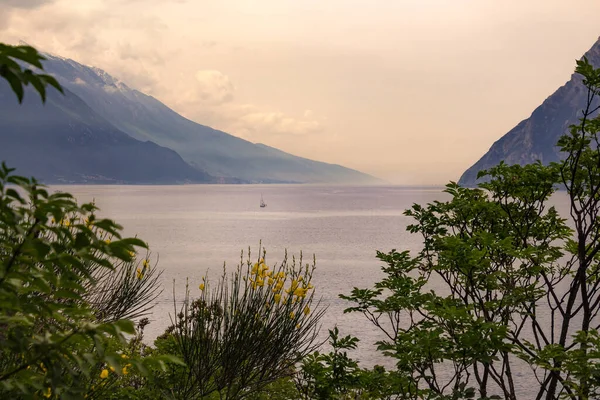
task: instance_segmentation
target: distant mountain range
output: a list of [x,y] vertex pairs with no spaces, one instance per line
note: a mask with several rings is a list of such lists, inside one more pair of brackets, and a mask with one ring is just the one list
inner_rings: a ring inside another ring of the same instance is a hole
[[20,107],[6,85],[0,87],[0,159],[17,168],[20,173],[36,176],[47,182],[98,183],[204,183],[208,182],[243,183],[376,183],[376,178],[352,169],[298,157],[261,144],[256,144],[186,119],[154,98],[133,89],[100,69],[86,66],[69,59],[46,55],[45,70],[56,77],[66,90],[65,97],[51,89],[47,104],[43,105],[33,92],[27,93],[25,102]]
[[[459,183],[464,186],[475,186],[477,179],[477,173],[481,170],[488,169],[502,161],[511,164],[528,164],[538,160],[546,164],[561,159],[561,155],[556,145],[559,137],[568,132],[569,125],[578,123],[583,108],[587,101],[587,92],[582,83],[581,77],[573,74],[568,82],[557,90],[543,102],[541,106],[534,110],[531,116],[520,123],[491,146],[490,150],[461,176]],[[600,38],[585,55],[593,66],[600,67]]]
[[31,90],[26,93],[23,104],[19,105],[5,82],[0,82],[0,159],[6,162],[9,167],[16,168],[19,175],[32,176],[46,183],[145,183],[149,184],[168,183],[202,183],[211,182],[215,179],[204,172],[190,166],[174,151],[149,141],[138,141],[119,130],[95,112],[80,98],[68,90],[62,95],[54,91],[50,91],[46,104],[42,104],[37,94]]

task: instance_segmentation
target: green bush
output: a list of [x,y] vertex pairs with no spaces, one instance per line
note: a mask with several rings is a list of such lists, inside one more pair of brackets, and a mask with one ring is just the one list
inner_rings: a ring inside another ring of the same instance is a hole
[[[165,369],[165,362],[179,362],[173,356],[138,357],[138,352],[129,356],[127,350],[134,341],[128,344],[126,336],[136,334],[132,319],[146,315],[158,293],[158,274],[155,266],[150,265],[146,243],[136,238],[121,238],[121,226],[110,220],[96,218],[97,207],[89,203],[80,205],[67,193],[51,193],[35,180],[14,175],[3,163],[0,169],[0,397],[13,399],[28,398],[104,398],[109,388],[121,377],[135,371],[142,375],[148,375],[149,370]],[[54,78],[22,67],[26,63],[43,71],[42,56],[30,46],[11,46],[0,43],[0,76],[7,80],[20,102],[24,97],[24,86],[31,84],[45,102],[47,84],[63,92]]]
[[137,251],[146,254],[146,244],[137,238],[121,238],[121,227],[112,221],[95,217],[96,207],[92,204],[79,205],[69,194],[49,192],[33,180],[12,175],[10,170],[3,164],[0,170],[0,327],[0,395],[12,398],[37,396],[71,398],[85,395],[89,398],[98,397],[111,381],[105,377],[112,369],[123,375],[129,368],[147,371],[140,359],[126,359],[122,351],[126,343],[126,334],[135,334],[134,326],[130,319],[144,314],[158,293],[156,268],[150,265],[145,256],[136,263]]
[[215,394],[230,399],[236,399],[253,396],[269,387],[272,392],[275,388],[274,382],[284,382],[286,377],[293,375],[296,364],[320,345],[317,341],[318,323],[325,310],[314,303],[314,291],[311,282],[315,265],[302,265],[302,258],[288,262],[286,256],[279,266],[267,267],[264,251],[262,257],[254,264],[250,262],[250,252],[247,261],[242,261],[234,273],[228,274],[224,272],[214,285],[205,277],[194,290],[194,297],[188,287],[182,309],[176,310],[175,322],[155,343],[157,352],[177,355],[185,362],[185,366],[173,366],[160,379],[162,392],[178,399],[199,399]]

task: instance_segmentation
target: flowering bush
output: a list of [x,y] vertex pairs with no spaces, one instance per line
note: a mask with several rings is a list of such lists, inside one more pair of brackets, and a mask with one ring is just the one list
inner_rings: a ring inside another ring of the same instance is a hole
[[317,338],[318,323],[324,312],[318,304],[314,305],[314,290],[311,282],[316,263],[303,265],[301,255],[298,263],[294,257],[289,264],[287,254],[278,266],[269,267],[266,261],[266,252],[254,263],[250,262],[250,250],[247,261],[242,261],[233,274],[224,273],[213,286],[206,276],[195,290],[196,298],[187,287],[185,299],[173,325],[162,338],[157,341],[157,348],[172,349],[185,361],[186,367],[172,367],[170,375],[166,379],[169,394],[179,399],[199,399],[216,392],[230,399],[241,398],[257,392],[272,382],[293,374],[296,363],[318,347]]

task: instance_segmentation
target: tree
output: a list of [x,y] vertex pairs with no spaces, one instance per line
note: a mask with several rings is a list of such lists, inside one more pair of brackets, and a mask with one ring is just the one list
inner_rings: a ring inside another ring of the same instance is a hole
[[[416,221],[407,230],[423,237],[423,249],[417,254],[393,250],[386,254],[379,252],[378,257],[384,264],[385,277],[371,289],[355,289],[343,298],[355,304],[345,312],[360,312],[386,335],[377,348],[395,360],[398,374],[398,397],[407,399],[516,398],[555,399],[590,399],[600,397],[600,342],[598,314],[600,310],[600,171],[599,120],[600,69],[594,69],[585,58],[577,63],[576,72],[582,76],[587,92],[587,105],[580,120],[557,144],[566,157],[563,162],[545,166],[540,163],[525,166],[501,164],[479,174],[490,179],[475,189],[463,188],[451,182],[445,189],[452,199],[422,206],[415,205],[405,213]],[[565,189],[571,203],[568,222],[549,204],[550,197],[559,186]],[[521,375],[524,367],[531,371]]]
[[[35,180],[17,176],[3,163],[0,168],[0,398],[100,398],[119,376],[127,375],[131,369],[146,375],[149,367],[165,369],[165,362],[177,362],[175,358],[167,356],[141,359],[127,355],[126,334],[135,334],[134,323],[130,320],[145,314],[158,294],[156,265],[150,266],[146,244],[138,238],[121,238],[122,227],[111,220],[97,218],[95,204],[79,204],[67,193],[51,193]],[[7,80],[21,102],[24,95],[24,86],[31,84],[44,100],[46,84],[63,91],[53,77],[22,68],[18,61],[29,63],[41,70],[43,57],[34,49],[27,46],[9,46],[0,43],[0,75]]]

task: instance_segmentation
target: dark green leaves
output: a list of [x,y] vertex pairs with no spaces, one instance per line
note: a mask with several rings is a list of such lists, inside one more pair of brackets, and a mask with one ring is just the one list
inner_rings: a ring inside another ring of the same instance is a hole
[[[110,219],[95,220],[93,213],[97,209],[91,204],[79,205],[71,195],[63,193],[52,194],[34,180],[16,176],[3,164],[0,169],[0,327],[0,398],[28,398],[53,393],[62,398],[82,398],[86,393],[90,399],[100,392],[90,389],[96,381],[104,382],[100,375],[106,362],[115,369],[117,357],[108,342],[113,342],[118,349],[126,345],[125,335],[135,334],[134,324],[126,318],[139,317],[147,313],[158,293],[158,272],[149,264],[146,243],[136,238],[120,238],[121,227]],[[145,364],[131,360],[131,364],[143,369]],[[136,261],[141,250],[146,257]],[[164,364],[167,360],[155,360]]]
[[6,79],[21,104],[23,99],[25,86],[31,84],[39,94],[44,103],[46,99],[46,87],[51,86],[63,94],[63,89],[54,77],[46,74],[40,74],[28,69],[23,68],[19,62],[29,64],[38,69],[43,70],[42,62],[45,58],[35,49],[29,46],[13,46],[0,43],[0,77]]

